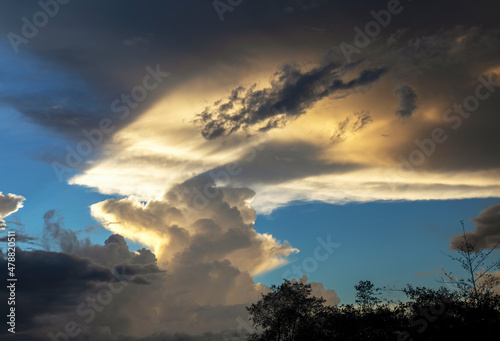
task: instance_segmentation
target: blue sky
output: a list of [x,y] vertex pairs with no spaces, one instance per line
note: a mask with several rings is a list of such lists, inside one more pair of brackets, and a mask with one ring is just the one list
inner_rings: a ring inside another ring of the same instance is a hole
[[[41,157],[45,151],[50,150],[51,145],[69,143],[62,138],[52,136],[35,125],[22,119],[20,114],[8,109],[2,109],[2,116],[7,122],[1,129],[2,152],[1,157],[10,167],[3,167],[1,171],[2,179],[2,191],[6,193],[16,193],[27,198],[23,210],[17,214],[31,233],[40,234],[43,228],[43,214],[52,209],[58,209],[69,227],[76,230],[84,229],[87,225],[96,225],[95,220],[90,217],[88,207],[97,200],[101,200],[106,197],[93,191],[76,186],[71,186],[64,182],[59,181],[50,164],[42,161]],[[100,233],[99,236],[91,236],[95,242],[100,241],[105,234]],[[11,126],[15,129],[6,129]]]
[[[256,224],[258,230],[268,232],[280,239],[285,239],[302,251],[291,257],[291,264],[270,273],[255,278],[266,284],[279,283],[285,271],[295,264],[304,264],[304,259],[314,256],[314,250],[319,244],[316,239],[321,238],[325,241],[329,235],[332,241],[341,244],[327,260],[318,262],[317,271],[305,272],[312,281],[320,282],[337,291],[343,303],[354,303],[354,285],[361,280],[370,280],[379,287],[387,286],[401,288],[408,284],[417,284],[432,287],[440,286],[441,274],[441,267],[457,270],[456,264],[440,252],[453,253],[448,250],[451,238],[461,232],[460,220],[465,220],[467,229],[472,231],[473,225],[469,220],[477,216],[477,213],[490,206],[498,203],[498,198],[480,199],[404,202],[383,202],[337,205],[317,203],[309,204],[299,203],[277,210],[268,216],[258,216]],[[309,232],[306,239],[302,233],[305,228]]]

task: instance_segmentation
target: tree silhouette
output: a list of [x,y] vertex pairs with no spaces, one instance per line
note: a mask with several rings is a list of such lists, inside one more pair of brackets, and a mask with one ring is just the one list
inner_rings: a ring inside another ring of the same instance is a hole
[[496,269],[500,269],[500,260],[486,265],[487,261],[498,244],[488,250],[477,248],[475,244],[470,241],[465,231],[464,222],[460,221],[463,233],[462,240],[458,243],[452,244],[458,252],[458,256],[446,254],[449,258],[460,263],[462,268],[465,270],[467,279],[460,278],[451,272],[443,269],[443,273],[445,277],[441,282],[445,283],[449,283],[455,286],[462,293],[468,304],[476,307],[487,302],[494,293],[494,288],[500,284],[500,279],[491,275],[490,271]]
[[361,281],[354,287],[356,291],[355,296],[356,297],[355,302],[362,307],[363,311],[367,311],[373,308],[377,304],[381,302],[376,296],[378,291],[375,287],[374,284],[369,281]]
[[250,335],[249,340],[273,340],[280,341],[303,340],[309,339],[315,331],[321,331],[320,324],[325,312],[324,299],[315,297],[310,294],[312,290],[310,285],[297,282],[291,282],[285,279],[283,283],[279,286],[271,285],[271,292],[262,296],[261,300],[247,308],[250,314],[250,318],[257,332]]
[[428,341],[486,339],[492,331],[500,325],[500,296],[496,291],[500,280],[489,271],[500,267],[499,261],[486,265],[494,249],[483,250],[476,248],[465,232],[462,221],[463,240],[455,245],[459,255],[447,256],[460,263],[466,274],[466,278],[460,278],[448,271],[444,271],[445,277],[444,282],[453,284],[456,289],[444,287],[437,288],[415,287],[409,284],[404,289],[382,289],[402,291],[408,298],[404,301],[392,301],[379,299],[380,290],[370,281],[360,281],[355,287],[355,305],[327,306],[324,299],[311,296],[311,285],[286,280],[279,286],[271,285],[271,292],[262,296],[261,300],[247,307],[256,332],[248,336],[251,341],[281,341],[304,340],[324,341],[335,340],[363,341],[368,340]]

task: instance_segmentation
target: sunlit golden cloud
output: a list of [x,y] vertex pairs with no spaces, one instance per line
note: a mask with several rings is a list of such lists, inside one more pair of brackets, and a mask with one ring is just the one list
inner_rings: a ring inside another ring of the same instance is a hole
[[[402,119],[394,115],[400,102],[393,91],[401,85],[400,81],[389,76],[380,80],[375,87],[368,87],[339,98],[325,98],[314,105],[306,114],[288,121],[285,126],[261,134],[240,132],[218,139],[208,140],[203,137],[195,123],[195,116],[205,105],[229,94],[226,86],[218,87],[202,75],[169,93],[135,121],[113,136],[113,144],[106,147],[107,155],[105,159],[97,160],[94,166],[72,179],[71,183],[95,187],[107,194],[135,195],[145,201],[159,198],[165,190],[192,177],[236,161],[242,169],[241,174],[230,176],[230,182],[224,185],[241,185],[255,189],[257,193],[253,203],[259,212],[268,212],[293,200],[321,200],[333,203],[352,201],[455,199],[473,197],[487,197],[496,195],[498,170],[462,169],[444,171],[429,167],[430,156],[425,155],[424,164],[413,167],[411,172],[401,172],[407,166],[401,159],[408,159],[409,153],[419,148],[415,141],[428,139],[433,129],[442,127],[449,134],[449,123],[443,121],[443,114],[452,104],[445,98],[428,95],[424,85],[417,80],[412,85],[418,95],[418,108],[412,118]],[[246,81],[265,88],[269,83],[263,72],[256,72],[257,77],[246,76]],[[272,165],[257,161],[260,157],[272,159],[275,164],[281,164],[284,171],[276,173]],[[436,144],[436,151],[454,144],[452,137],[442,145]],[[268,188],[254,175],[260,172],[266,179],[265,183],[274,185]],[[313,170],[320,166],[330,167],[331,171],[323,171],[318,176]],[[256,153],[255,161],[244,163],[244,156]],[[362,126],[355,122],[365,115],[366,124]],[[300,145],[308,145],[308,152],[298,152]],[[210,92],[198,84],[213,84]],[[278,144],[283,152],[271,155]],[[341,168],[346,165],[352,165],[349,171]],[[294,171],[300,163],[303,170]]]

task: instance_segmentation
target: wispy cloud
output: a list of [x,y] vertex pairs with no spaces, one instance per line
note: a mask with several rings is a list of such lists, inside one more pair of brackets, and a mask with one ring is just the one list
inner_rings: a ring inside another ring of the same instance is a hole
[[[274,75],[269,88],[257,89],[255,84],[247,89],[241,86],[233,90],[228,98],[217,100],[213,106],[205,108],[204,112],[197,114],[195,123],[200,126],[202,135],[208,140],[223,136],[227,136],[239,130],[250,131],[256,126],[261,131],[267,131],[273,128],[282,127],[290,120],[301,116],[317,102],[326,97],[332,96],[341,97],[345,96],[351,91],[373,83],[388,71],[385,67],[363,70],[354,78],[348,81],[341,79],[352,69],[351,65],[343,66],[331,63],[308,71],[303,71],[296,65],[283,65]],[[278,111],[284,107],[286,112]]]

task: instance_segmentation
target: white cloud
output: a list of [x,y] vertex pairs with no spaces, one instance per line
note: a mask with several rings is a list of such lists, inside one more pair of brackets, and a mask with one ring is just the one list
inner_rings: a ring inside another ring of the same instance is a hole
[[280,243],[270,235],[257,233],[254,229],[255,211],[248,203],[253,197],[254,192],[246,188],[228,188],[220,189],[209,187],[216,193],[214,197],[207,198],[204,206],[197,206],[197,194],[207,184],[214,186],[209,177],[202,177],[177,186],[165,193],[161,199],[143,203],[133,197],[118,200],[110,199],[91,206],[92,214],[110,230],[142,243],[153,249],[159,260],[159,263],[167,269],[174,268],[180,264],[222,262],[227,261],[238,270],[252,275],[268,271],[284,264],[287,255],[298,251],[286,243]]
[[130,299],[130,307],[121,307],[120,311],[142,311],[141,316],[128,317],[133,319],[134,335],[144,335],[153,331],[188,332],[218,331],[237,328],[236,316],[246,318],[245,306],[260,298],[260,294],[269,290],[264,285],[254,283],[253,276],[286,264],[286,256],[298,251],[285,241],[281,242],[270,235],[256,232],[254,228],[256,213],[248,203],[255,193],[247,188],[231,188],[221,189],[202,207],[193,204],[195,196],[193,189],[201,189],[211,178],[204,177],[193,179],[185,184],[176,186],[165,193],[161,198],[144,203],[134,196],[121,199],[111,199],[91,205],[91,213],[110,230],[132,240],[138,241],[152,249],[158,260],[158,265],[166,274],[148,286],[147,290],[137,294],[138,299]]
[[0,229],[5,229],[7,223],[3,219],[23,207],[23,202],[25,198],[19,195],[11,194],[4,194],[0,191]]

